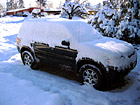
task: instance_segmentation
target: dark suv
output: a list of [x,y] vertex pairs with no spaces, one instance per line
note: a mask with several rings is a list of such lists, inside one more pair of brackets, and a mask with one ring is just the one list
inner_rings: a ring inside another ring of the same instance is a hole
[[84,84],[91,85],[95,87],[96,88],[100,88],[104,86],[108,81],[116,79],[123,77],[129,73],[135,66],[137,62],[137,55],[135,50],[133,46],[129,43],[112,38],[104,37],[97,32],[94,28],[86,23],[87,22],[69,20],[59,19],[48,19],[42,18],[44,19],[33,19],[27,20],[23,23],[17,38],[17,47],[19,51],[21,54],[22,60],[24,65],[27,65],[34,69],[38,66],[37,65],[41,63],[56,66],[62,67],[73,71],[78,74],[83,81]]

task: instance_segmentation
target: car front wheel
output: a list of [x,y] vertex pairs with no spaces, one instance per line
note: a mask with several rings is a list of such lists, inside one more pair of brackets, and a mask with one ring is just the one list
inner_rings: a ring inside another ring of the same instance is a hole
[[37,64],[35,62],[34,58],[30,52],[28,51],[24,51],[23,53],[22,51],[21,57],[22,55],[22,60],[24,65],[31,67],[32,69],[36,69],[37,68]]
[[97,89],[101,89],[104,83],[103,82],[103,77],[101,71],[95,66],[91,64],[84,64],[80,69],[80,76],[84,85],[89,85],[95,87]]

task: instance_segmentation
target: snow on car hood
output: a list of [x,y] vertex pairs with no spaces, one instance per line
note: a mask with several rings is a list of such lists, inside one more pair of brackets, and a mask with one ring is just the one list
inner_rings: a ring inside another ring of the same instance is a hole
[[111,56],[115,56],[113,57],[118,58],[122,56],[128,56],[134,52],[134,47],[130,44],[126,42],[111,38],[104,38],[102,39],[97,42],[96,43],[94,46],[98,47],[104,50],[104,52],[106,52],[106,50],[110,57]]
[[79,49],[79,54],[77,59],[80,59],[84,56],[90,58],[91,58],[97,62],[101,62],[105,67],[110,66],[118,67],[126,65],[128,65],[128,60],[130,61],[128,56],[130,56],[134,53],[135,53],[134,47],[130,44],[126,42],[116,39],[112,38],[104,37],[103,38],[96,40],[88,42],[82,43],[81,44],[81,45]]

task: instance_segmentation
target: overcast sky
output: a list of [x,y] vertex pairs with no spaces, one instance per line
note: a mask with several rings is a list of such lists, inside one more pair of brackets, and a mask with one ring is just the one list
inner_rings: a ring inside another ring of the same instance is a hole
[[[34,6],[36,4],[35,1],[37,0],[24,0],[25,6],[26,7]],[[46,1],[51,1],[55,4],[53,5],[57,5],[56,6],[60,4],[60,1],[64,2],[66,0],[48,0]],[[93,4],[97,4],[105,0],[87,0],[89,1]],[[0,2],[2,5],[6,5],[6,2],[7,0],[0,0]],[[9,1],[11,0],[8,0]]]

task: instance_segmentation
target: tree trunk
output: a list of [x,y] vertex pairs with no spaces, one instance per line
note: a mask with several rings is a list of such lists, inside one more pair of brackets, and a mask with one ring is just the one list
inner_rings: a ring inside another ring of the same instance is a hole
[[69,19],[72,19],[72,15],[71,14],[67,14],[69,15]]

